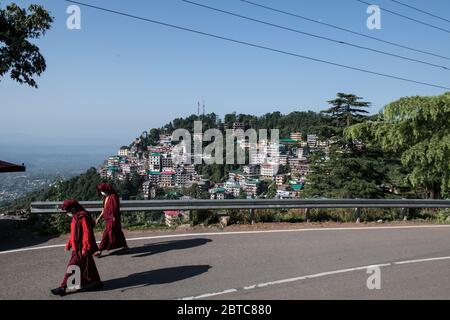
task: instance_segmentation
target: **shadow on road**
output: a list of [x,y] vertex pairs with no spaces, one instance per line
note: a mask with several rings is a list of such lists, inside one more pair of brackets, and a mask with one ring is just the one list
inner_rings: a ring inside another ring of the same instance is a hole
[[20,227],[20,222],[16,220],[4,218],[0,220],[0,251],[4,251],[18,249],[26,247],[33,246],[45,243],[50,240],[58,236],[44,236],[38,235]]
[[132,274],[128,276],[105,281],[103,282],[104,286],[102,291],[121,289],[122,292],[142,287],[161,284],[172,283],[199,275],[203,273],[208,272],[211,267],[210,265],[189,265],[185,266],[159,269],[138,273]]
[[141,257],[145,257],[151,255],[165,252],[173,250],[181,250],[199,246],[204,245],[212,241],[211,239],[199,238],[194,239],[189,239],[169,241],[156,243],[148,244],[138,247],[130,248],[127,253],[121,253],[120,251],[116,253],[111,253],[111,255],[122,255],[126,254],[129,255],[131,254],[133,258]]

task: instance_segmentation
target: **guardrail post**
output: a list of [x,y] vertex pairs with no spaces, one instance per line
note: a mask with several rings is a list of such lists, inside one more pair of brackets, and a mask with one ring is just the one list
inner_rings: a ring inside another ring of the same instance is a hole
[[254,222],[255,219],[254,214],[254,209],[250,208],[252,209],[249,209],[250,223],[253,224],[254,224],[255,220]]
[[360,223],[360,208],[355,208],[354,211],[354,215],[356,219],[356,223]]
[[410,209],[405,208],[401,208],[401,212],[403,216],[403,220],[406,221],[408,220],[409,210]]

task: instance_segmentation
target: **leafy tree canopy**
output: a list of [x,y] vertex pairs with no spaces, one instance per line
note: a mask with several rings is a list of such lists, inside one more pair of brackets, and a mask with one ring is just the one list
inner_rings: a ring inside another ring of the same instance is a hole
[[41,5],[32,4],[28,7],[28,12],[13,3],[8,5],[3,9],[0,8],[0,80],[5,74],[9,72],[12,79],[22,84],[24,83],[37,88],[37,84],[33,77],[40,74],[46,70],[46,63],[37,46],[29,41],[40,38],[50,27],[53,20],[49,13]]
[[450,189],[450,92],[439,96],[422,97],[418,96],[401,98],[385,107],[379,120],[359,124],[349,127],[346,131],[346,136],[364,140],[373,145],[380,146],[383,150],[397,153],[403,165],[408,171],[407,178],[414,188],[423,189],[426,197],[431,198],[448,196]]

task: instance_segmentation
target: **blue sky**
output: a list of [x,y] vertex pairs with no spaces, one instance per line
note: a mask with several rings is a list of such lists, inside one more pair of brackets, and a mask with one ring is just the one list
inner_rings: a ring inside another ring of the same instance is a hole
[[[285,113],[302,110],[322,110],[337,92],[355,93],[374,103],[371,112],[377,112],[387,103],[407,95],[433,95],[442,94],[445,90],[388,79],[234,44],[82,7],[82,30],[67,30],[66,25],[68,3],[61,0],[18,1],[22,7],[34,2],[44,5],[56,19],[52,28],[38,43],[47,61],[47,71],[38,79],[39,89],[20,85],[6,77],[0,83],[0,90],[2,115],[0,119],[0,145],[118,146],[127,144],[144,130],[163,125],[174,118],[196,113],[198,101],[206,100],[206,111],[223,115],[230,112],[261,114],[274,111]],[[178,0],[101,1],[97,0],[84,0],[84,2],[149,18],[344,64],[442,85],[450,87],[449,72],[418,64],[376,54],[276,29],[193,6]],[[253,0],[257,2],[324,21],[377,37],[445,55],[450,55],[450,34],[426,27],[382,12],[382,30],[368,30],[366,26],[367,7],[353,0]],[[290,27],[448,66],[450,61],[408,51],[290,17],[266,11],[235,0],[196,0],[201,3]],[[407,3],[449,18],[450,0],[403,0]],[[378,0],[376,4],[449,29],[450,24],[416,12],[387,0]]]

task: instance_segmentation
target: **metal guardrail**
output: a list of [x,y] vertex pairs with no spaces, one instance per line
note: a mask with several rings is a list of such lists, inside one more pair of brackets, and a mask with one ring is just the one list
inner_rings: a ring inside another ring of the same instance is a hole
[[[207,210],[234,209],[275,209],[304,208],[308,209],[315,208],[414,208],[450,208],[450,199],[444,200],[410,199],[255,199],[240,199],[236,200],[135,200],[121,201],[121,212],[138,212],[168,210],[188,210],[203,209]],[[31,213],[38,214],[52,214],[62,212],[57,208],[63,202],[31,202]],[[89,212],[100,212],[102,209],[102,201],[82,201],[80,202]]]

